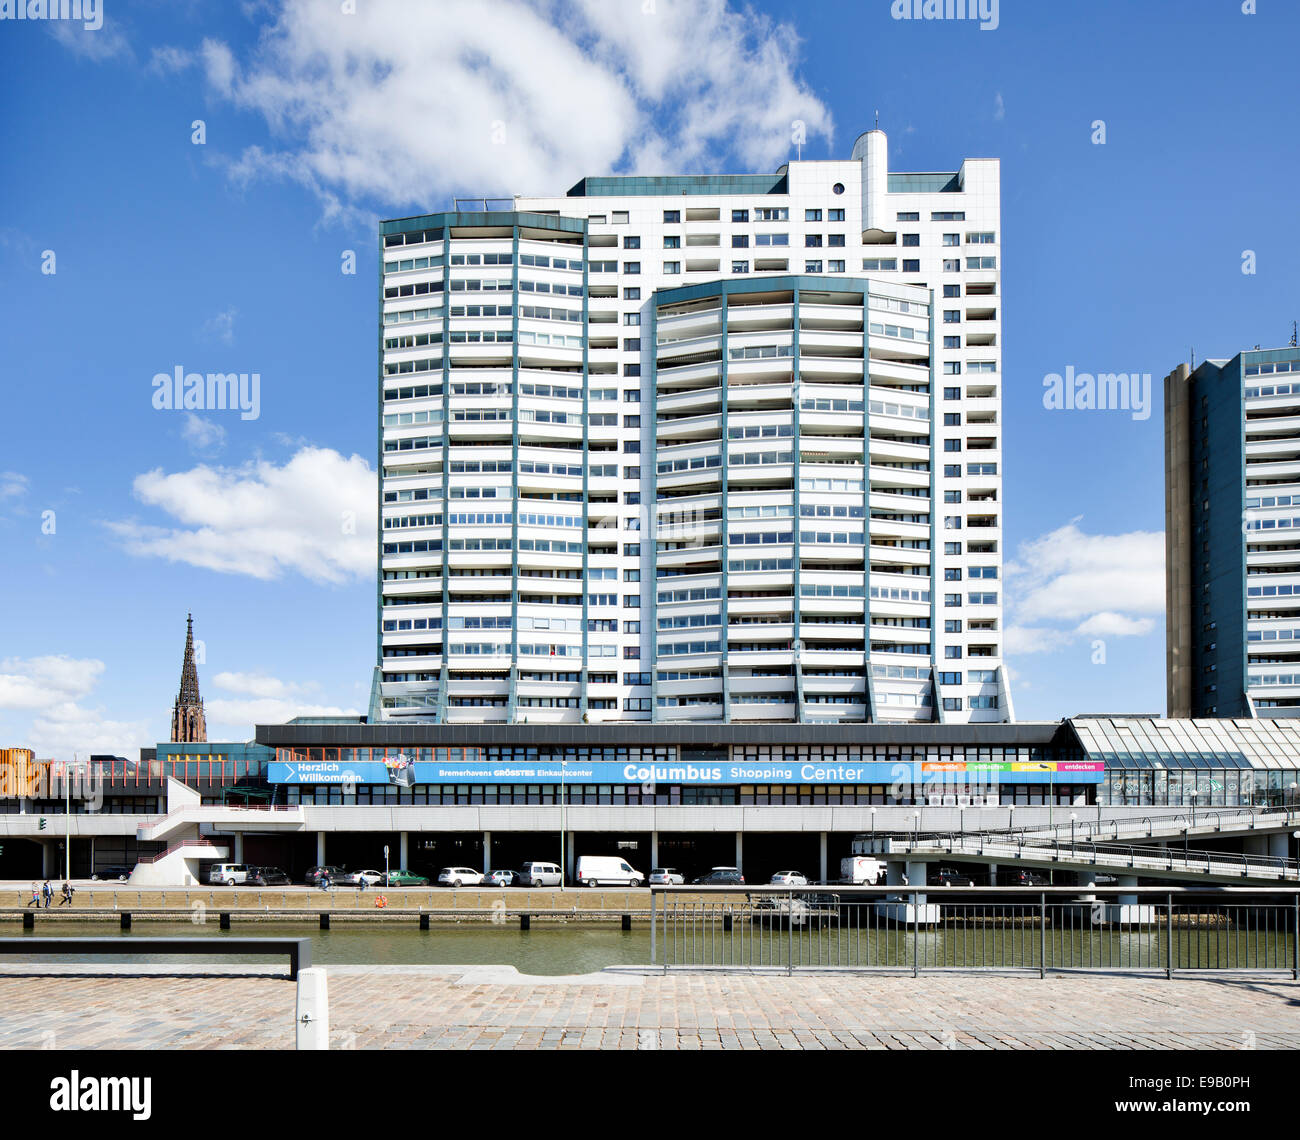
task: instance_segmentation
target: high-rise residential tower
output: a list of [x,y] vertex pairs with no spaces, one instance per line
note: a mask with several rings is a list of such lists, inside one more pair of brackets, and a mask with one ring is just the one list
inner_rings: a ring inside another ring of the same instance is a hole
[[733,721],[1008,721],[1012,714],[1002,662],[1001,277],[998,161],[968,158],[955,172],[889,173],[884,132],[861,135],[848,160],[791,162],[769,175],[585,178],[563,196],[475,202],[477,208],[382,222],[379,661],[371,710],[382,716],[458,722]]
[[1194,369],[1183,363],[1165,379],[1167,679],[1170,717],[1300,716],[1300,349],[1245,350],[1229,360],[1208,360]]

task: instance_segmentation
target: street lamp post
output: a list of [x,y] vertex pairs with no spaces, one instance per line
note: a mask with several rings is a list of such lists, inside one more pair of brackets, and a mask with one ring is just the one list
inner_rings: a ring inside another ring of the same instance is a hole
[[[64,768],[65,800],[65,881],[70,881],[70,775],[65,761]],[[77,758],[74,752],[74,764]]]
[[1196,802],[1197,798],[1200,793],[1199,788],[1193,788],[1190,793],[1190,807],[1191,825],[1194,829],[1196,825]]
[[390,875],[389,858],[390,850],[389,845],[385,844],[383,851],[385,862],[385,870],[384,885],[388,887]]
[[1071,851],[1072,859],[1075,855],[1076,847],[1075,830],[1076,822],[1078,818],[1077,813],[1070,813],[1071,831]]
[[561,787],[562,791],[561,806],[560,855],[561,889],[564,888],[566,877],[565,845],[567,826],[567,760],[561,760]]
[[870,810],[871,834],[874,840],[874,835],[876,819],[877,808],[873,806]]

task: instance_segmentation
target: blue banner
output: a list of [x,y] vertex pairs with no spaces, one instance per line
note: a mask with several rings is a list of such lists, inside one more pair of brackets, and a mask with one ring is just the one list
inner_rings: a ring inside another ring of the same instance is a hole
[[984,766],[957,764],[936,771],[917,763],[841,763],[820,761],[691,763],[671,761],[656,763],[607,761],[494,765],[483,763],[450,763],[414,761],[399,752],[382,761],[351,762],[275,761],[268,765],[268,781],[273,784],[316,785],[360,785],[391,784],[401,787],[431,784],[545,784],[674,785],[804,784],[811,785],[888,784],[896,782],[994,785],[998,783],[1034,784],[1099,783],[1105,774],[1099,771],[1039,771],[995,772]]

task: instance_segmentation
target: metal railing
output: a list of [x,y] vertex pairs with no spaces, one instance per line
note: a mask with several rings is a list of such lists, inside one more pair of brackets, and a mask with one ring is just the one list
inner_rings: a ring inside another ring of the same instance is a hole
[[[1077,838],[1103,838],[1108,835],[1117,840],[1121,831],[1144,831],[1151,838],[1157,829],[1179,833],[1182,827],[1193,829],[1213,828],[1217,832],[1223,831],[1226,819],[1232,831],[1251,831],[1263,824],[1271,828],[1300,824],[1300,807],[1195,808],[1189,804],[1183,811],[1152,815],[1116,817],[1101,820],[1079,820],[1043,826],[1026,825],[1018,828],[979,828],[980,833],[988,835],[1018,835],[1026,837],[1067,836],[1073,831]],[[1232,828],[1231,824],[1247,822],[1248,826]]]
[[947,970],[990,970],[1027,972],[1116,971],[1164,974],[1207,970],[1287,973],[1300,980],[1300,888],[1083,888],[972,888],[824,887],[755,888],[742,895],[730,888],[651,888],[651,964],[665,969],[736,969],[768,971],[884,971],[920,973]]

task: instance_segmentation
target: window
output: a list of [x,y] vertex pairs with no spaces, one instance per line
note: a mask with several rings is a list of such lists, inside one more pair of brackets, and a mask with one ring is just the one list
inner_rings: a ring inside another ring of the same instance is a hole
[[640,274],[641,270],[641,266],[640,262],[625,262],[623,270],[625,274],[629,274],[633,275]]
[[665,210],[663,213],[663,222],[666,224],[673,224],[680,223],[681,219],[680,214],[680,210]]
[[956,633],[958,634],[962,632],[962,621],[959,619],[948,619],[944,621],[944,633]]
[[805,222],[820,222],[822,219],[822,209],[805,209]]
[[663,248],[668,249],[676,249],[681,248],[681,237],[678,235],[666,235],[663,240]]
[[611,216],[612,216],[612,224],[627,224],[629,221],[629,212],[625,211],[614,211]]
[[951,273],[960,272],[960,263],[959,259],[944,259],[942,271],[946,273]]
[[749,220],[749,211],[746,209],[733,209],[731,213],[731,219],[733,223],[747,223]]
[[623,650],[623,659],[636,660],[640,658],[640,648],[637,646],[625,646]]
[[996,269],[996,257],[989,256],[985,257],[968,257],[966,260],[966,269],[989,270]]
[[[958,581],[962,580],[962,568],[958,567],[949,567],[944,569],[944,581]],[[959,502],[960,492],[956,492]]]
[[755,236],[755,245],[761,247],[784,247],[789,245],[789,234],[782,232],[780,233],[760,233]]
[[944,446],[943,450],[946,452],[960,452],[962,449],[962,440],[959,438],[946,438],[944,441]]
[[903,259],[903,272],[908,273],[920,273],[920,264],[919,260],[911,259]]
[[749,244],[749,236],[745,234],[732,235],[732,248],[748,248]]
[[816,274],[823,272],[823,263],[820,261],[805,261],[805,273]]
[[943,287],[943,298],[956,298],[962,295],[960,284],[945,284]]
[[946,349],[960,349],[961,345],[961,341],[960,334],[956,336],[943,336],[943,347]]
[[946,608],[953,608],[961,606],[961,598],[960,594],[944,594],[944,604]]
[[624,402],[639,403],[641,400],[641,391],[638,389],[628,389],[624,391]]
[[828,268],[828,272],[835,273],[841,273],[845,272],[845,262],[842,260],[832,260],[827,263]]
[[[845,212],[843,208],[832,208],[828,210],[827,220],[832,222],[839,221],[841,222],[845,220]],[[843,188],[841,184],[837,184],[836,193],[842,193]]]
[[960,310],[943,310],[943,323],[960,323],[961,319],[961,314]]
[[902,235],[902,245],[905,247],[918,247],[920,244],[920,235],[915,233],[906,233]]
[[626,377],[640,377],[641,373],[640,368],[640,364],[625,364],[623,368],[623,375]]
[[624,236],[623,241],[623,249],[640,249],[640,236]]
[[[641,624],[639,620],[634,621],[624,621],[624,634],[639,634],[641,631]],[[649,683],[648,677],[645,682],[631,682],[625,681],[625,683]]]
[[862,265],[863,270],[868,272],[877,271],[893,271],[897,269],[897,259],[864,259]]
[[942,699],[942,706],[944,711],[961,711],[963,706],[962,698],[958,697],[946,697]]
[[938,675],[938,681],[940,685],[960,685],[962,682],[962,674],[959,672],[940,672]]
[[623,448],[624,454],[640,454],[640,441],[624,441]]
[[919,212],[898,212],[895,219],[900,222],[906,222],[919,221]]
[[844,234],[829,234],[827,237],[827,245],[830,247],[844,247],[846,243]]
[[961,362],[957,361],[944,361],[943,371],[944,375],[960,375],[962,371],[962,367]]
[[931,221],[936,222],[965,221],[965,211],[959,211],[955,212],[931,212]]
[[623,476],[625,480],[636,481],[640,479],[641,468],[638,466],[625,466],[623,470]]
[[734,273],[749,273],[749,261],[733,261],[731,264],[731,271]]
[[944,233],[942,236],[942,245],[945,247],[955,247],[960,245],[960,235],[955,233]]
[[[624,673],[624,684],[629,686],[648,685],[652,683],[649,672],[639,672],[637,673]],[[625,622],[625,626],[637,626],[636,630],[631,632],[639,632],[639,622]]]
[[641,501],[641,496],[640,492],[624,492],[624,503],[627,505],[639,505]]
[[812,248],[821,247],[823,240],[821,235],[815,234],[805,234],[805,247]]
[[623,291],[623,296],[624,300],[641,300],[641,292],[640,287],[626,287]]
[[639,609],[641,604],[640,595],[624,595],[624,608],[630,608]]
[[947,556],[960,555],[962,552],[962,544],[959,542],[946,542],[944,545],[944,554]]
[[961,467],[959,463],[954,465],[945,465],[943,469],[945,478],[959,478],[961,475]]
[[681,274],[681,263],[676,261],[663,262],[663,272],[667,275]]
[[995,244],[996,238],[994,232],[968,232],[966,235],[966,240],[968,244]]
[[639,337],[637,338],[625,338],[623,342],[623,347],[625,351],[640,351],[641,347],[641,342]]
[[640,326],[641,320],[641,314],[637,312],[624,313],[624,318],[623,322],[625,326]]
[[949,530],[956,529],[962,529],[962,520],[961,516],[946,516],[944,519],[944,528]]
[[760,207],[754,209],[754,216],[756,221],[788,221],[788,207]]
[[624,569],[623,582],[640,582],[640,573],[639,569]]

